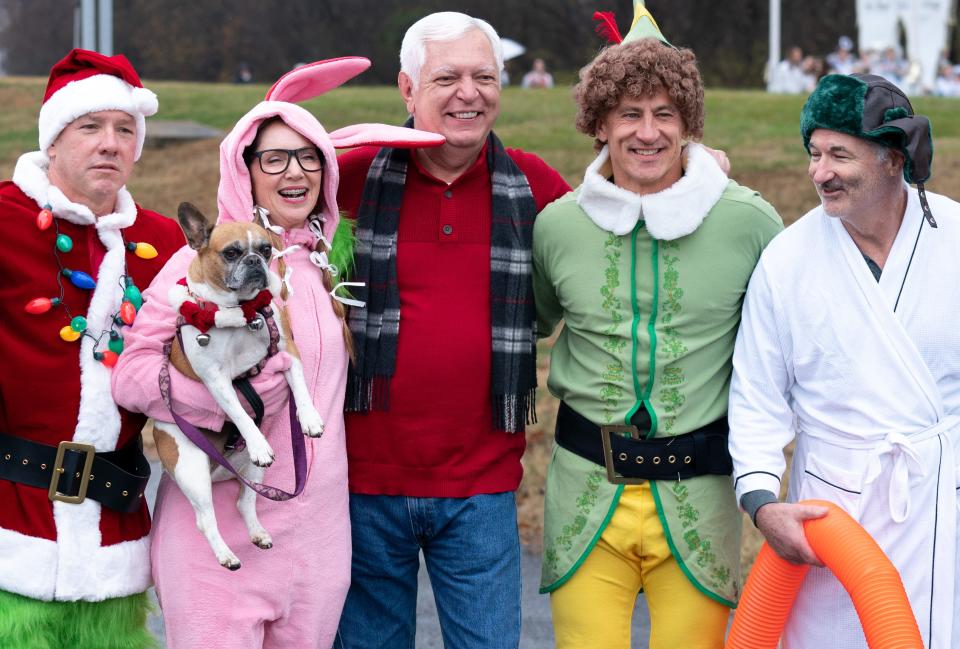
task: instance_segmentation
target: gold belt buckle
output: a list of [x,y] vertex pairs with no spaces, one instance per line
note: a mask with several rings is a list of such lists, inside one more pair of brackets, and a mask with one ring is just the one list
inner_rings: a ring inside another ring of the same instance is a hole
[[[622,476],[616,473],[613,464],[612,447],[610,438],[612,434],[616,434],[621,435],[625,433],[629,433],[631,438],[638,440],[641,439],[639,431],[636,426],[628,425],[606,425],[600,427],[601,436],[604,456],[604,460],[608,481],[613,484],[642,484],[648,481],[644,478],[634,478]],[[628,459],[626,458],[619,458],[622,460]]]
[[[61,441],[58,447],[47,497],[52,501],[59,501],[74,504],[82,503],[85,499],[90,477],[90,473],[95,453],[95,447],[89,444],[66,441]],[[66,471],[62,466],[64,455],[67,450],[85,453],[84,465],[80,477],[80,485],[76,496],[71,496],[60,493],[58,489],[60,477]]]

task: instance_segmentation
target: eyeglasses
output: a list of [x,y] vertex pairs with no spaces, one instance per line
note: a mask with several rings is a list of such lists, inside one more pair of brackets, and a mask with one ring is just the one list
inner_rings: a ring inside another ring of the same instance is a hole
[[321,171],[324,165],[324,159],[317,147],[304,147],[296,150],[274,149],[258,151],[253,154],[259,161],[260,168],[264,173],[273,175],[280,174],[286,171],[290,163],[291,158],[295,157],[304,172],[314,172]]

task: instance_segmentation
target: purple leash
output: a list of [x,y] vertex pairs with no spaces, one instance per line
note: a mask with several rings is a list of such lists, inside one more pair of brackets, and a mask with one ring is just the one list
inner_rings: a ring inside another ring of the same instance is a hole
[[[159,376],[159,385],[161,394],[177,426],[194,444],[244,484],[262,496],[275,501],[285,501],[297,496],[304,490],[306,476],[306,454],[304,436],[297,414],[296,405],[291,391],[288,407],[295,474],[295,490],[290,493],[273,486],[252,482],[240,474],[227,459],[198,428],[174,412],[172,405],[172,395],[169,368],[169,358],[172,340],[164,345],[164,357]],[[271,337],[271,349],[275,354],[279,337],[274,319],[265,313]],[[177,335],[180,339],[181,319],[177,328]],[[260,373],[257,367],[254,373]]]

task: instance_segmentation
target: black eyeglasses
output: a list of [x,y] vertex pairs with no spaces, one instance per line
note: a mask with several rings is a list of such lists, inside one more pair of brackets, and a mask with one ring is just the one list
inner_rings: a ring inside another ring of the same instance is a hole
[[253,154],[259,161],[260,168],[264,173],[273,175],[280,174],[286,171],[292,158],[295,157],[304,172],[314,172],[321,171],[324,165],[324,159],[317,147],[304,147],[296,150],[272,149],[258,151]]

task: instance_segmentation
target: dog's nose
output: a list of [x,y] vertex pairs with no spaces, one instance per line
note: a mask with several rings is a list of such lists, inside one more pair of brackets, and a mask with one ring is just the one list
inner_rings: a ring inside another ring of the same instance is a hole
[[243,261],[244,265],[249,266],[256,266],[260,264],[260,258],[254,255],[248,255]]

